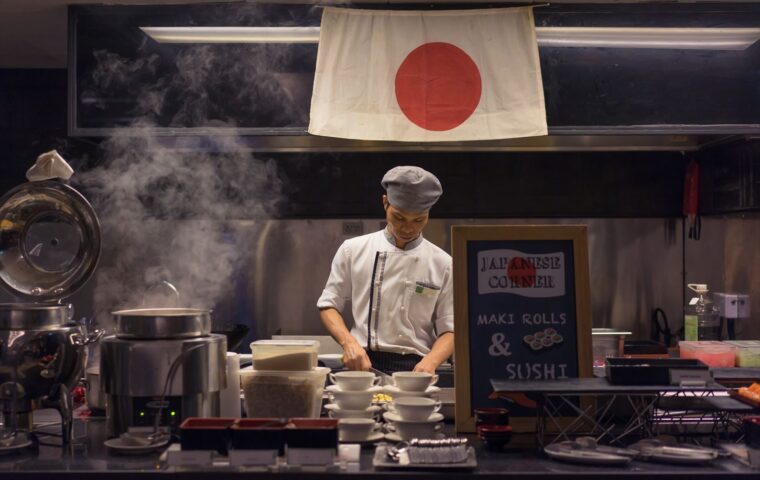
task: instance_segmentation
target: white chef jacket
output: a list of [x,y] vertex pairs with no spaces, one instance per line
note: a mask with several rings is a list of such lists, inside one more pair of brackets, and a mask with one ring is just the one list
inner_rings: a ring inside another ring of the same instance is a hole
[[408,249],[398,249],[387,231],[380,231],[346,240],[336,252],[325,288],[317,303],[318,309],[334,308],[343,314],[346,302],[350,301],[354,320],[351,333],[361,345],[368,349],[400,353],[412,353],[423,356],[429,353],[434,342],[440,334],[454,331],[452,280],[452,258],[443,250],[421,237],[408,245]]

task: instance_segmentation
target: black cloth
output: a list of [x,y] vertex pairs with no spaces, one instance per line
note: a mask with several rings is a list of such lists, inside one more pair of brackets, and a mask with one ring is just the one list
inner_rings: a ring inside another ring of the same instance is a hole
[[405,354],[368,350],[367,353],[373,368],[388,374],[399,371],[412,371],[417,364],[424,358],[415,354]]

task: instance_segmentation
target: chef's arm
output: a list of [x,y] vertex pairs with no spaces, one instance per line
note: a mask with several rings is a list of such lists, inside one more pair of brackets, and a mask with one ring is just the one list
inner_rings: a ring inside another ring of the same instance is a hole
[[346,326],[343,317],[337,309],[333,308],[324,308],[320,310],[320,318],[323,324],[330,334],[344,350],[343,363],[348,369],[353,370],[367,371],[371,367],[371,363],[364,349],[352,335]]
[[452,355],[454,347],[454,332],[445,332],[438,337],[434,343],[429,353],[415,366],[414,371],[421,371],[433,374],[438,366]]

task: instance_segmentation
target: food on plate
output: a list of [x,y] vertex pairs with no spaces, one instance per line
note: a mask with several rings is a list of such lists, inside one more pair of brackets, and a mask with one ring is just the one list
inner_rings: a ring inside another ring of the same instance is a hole
[[392,400],[392,398],[390,395],[383,393],[377,393],[373,395],[372,402],[375,403],[383,403],[388,402]]

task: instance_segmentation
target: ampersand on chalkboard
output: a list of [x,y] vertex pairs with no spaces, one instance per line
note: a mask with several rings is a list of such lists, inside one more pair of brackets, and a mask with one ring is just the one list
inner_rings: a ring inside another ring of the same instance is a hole
[[488,351],[491,356],[511,356],[512,352],[509,351],[510,343],[505,341],[505,335],[501,333],[495,333],[491,339],[492,343],[489,348]]

